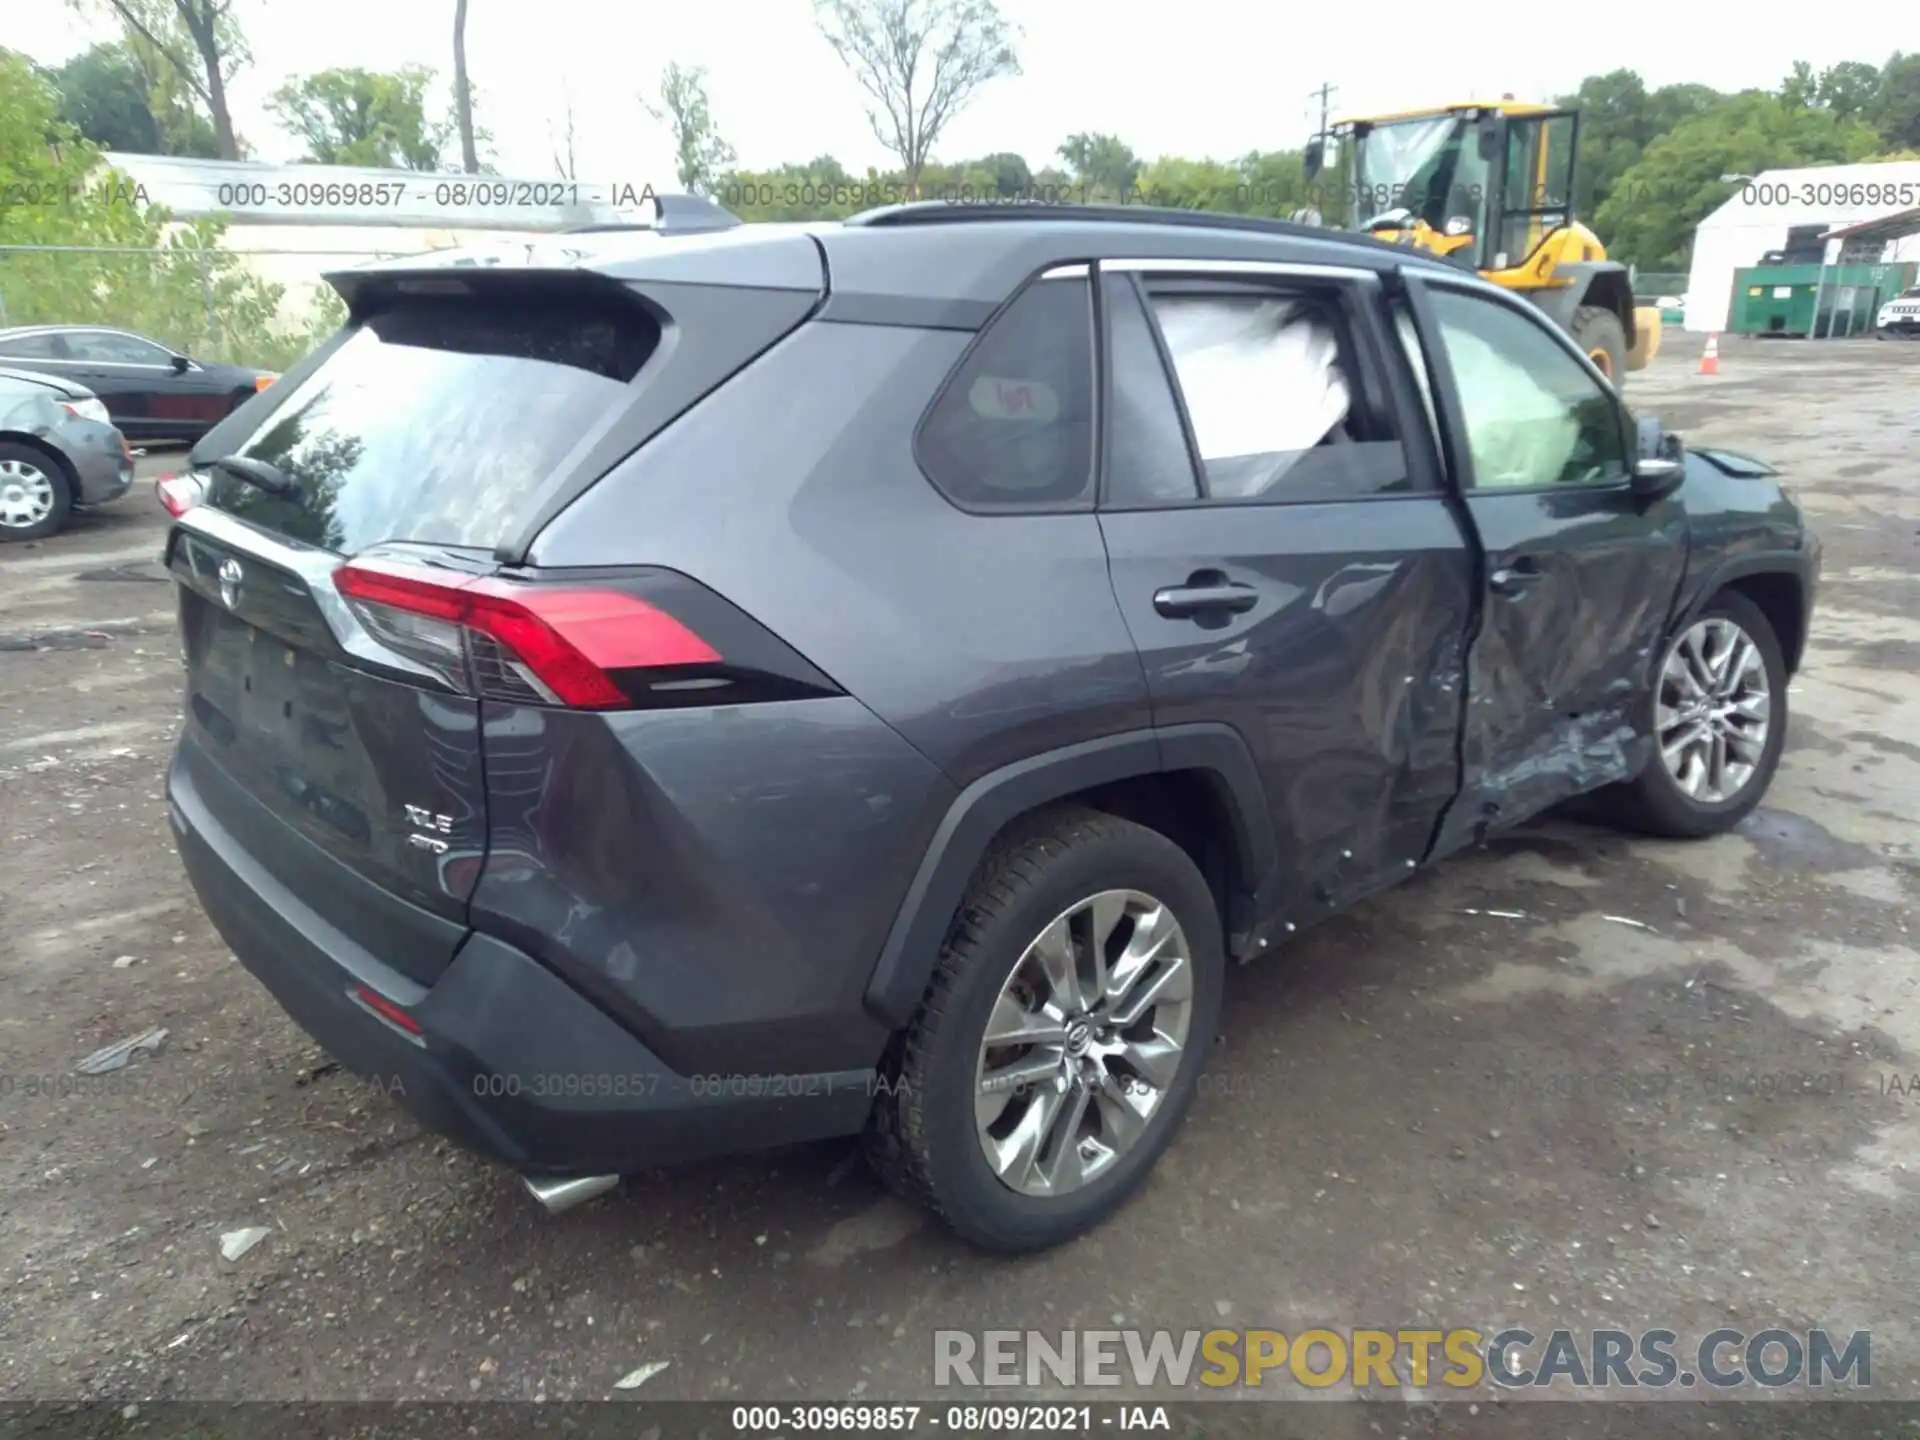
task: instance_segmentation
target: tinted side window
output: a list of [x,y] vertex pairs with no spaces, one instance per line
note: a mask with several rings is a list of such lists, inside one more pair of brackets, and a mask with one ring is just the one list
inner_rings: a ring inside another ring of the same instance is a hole
[[1612,391],[1590,373],[1545,329],[1547,324],[1502,303],[1455,290],[1435,288],[1434,307],[1465,415],[1476,489],[1615,482],[1626,477],[1629,467],[1626,431]]
[[1197,501],[1200,491],[1187,438],[1154,332],[1135,286],[1123,275],[1107,283],[1110,352],[1106,504],[1120,508]]
[[157,346],[133,337],[104,332],[85,332],[70,335],[68,341],[70,352],[77,358],[94,362],[162,366],[168,363],[168,353]]
[[1375,388],[1365,384],[1348,312],[1338,291],[1318,289],[1207,292],[1156,284],[1151,303],[1172,361],[1202,465],[1205,497],[1214,503],[1336,500],[1412,488],[1404,452]]
[[0,356],[19,358],[64,358],[67,353],[59,335],[43,334],[0,340]]
[[1040,280],[1027,289],[979,337],[924,419],[915,449],[922,469],[951,500],[965,508],[997,511],[1087,508],[1092,500],[1094,338],[1090,280],[1081,277]]

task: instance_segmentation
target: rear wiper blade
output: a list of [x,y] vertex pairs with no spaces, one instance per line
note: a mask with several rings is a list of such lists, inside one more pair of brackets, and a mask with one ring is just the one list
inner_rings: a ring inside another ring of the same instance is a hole
[[249,457],[227,456],[210,462],[213,468],[271,494],[283,495],[295,492],[298,488],[296,482],[284,472],[270,463]]

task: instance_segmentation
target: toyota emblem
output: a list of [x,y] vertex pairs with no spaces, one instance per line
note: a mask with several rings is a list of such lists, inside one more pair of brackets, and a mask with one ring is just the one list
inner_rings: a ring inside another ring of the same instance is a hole
[[244,573],[241,565],[237,560],[230,558],[223,561],[218,568],[217,575],[221,601],[230,611],[237,605]]

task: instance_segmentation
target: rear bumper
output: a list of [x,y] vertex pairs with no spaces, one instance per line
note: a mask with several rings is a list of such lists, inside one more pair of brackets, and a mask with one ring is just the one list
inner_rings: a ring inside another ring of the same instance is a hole
[[[443,975],[429,988],[412,981],[337,931],[247,853],[209,811],[177,757],[168,779],[170,821],[185,868],[205,911],[235,954],[301,1027],[346,1068],[376,1083],[431,1129],[532,1176],[620,1174],[717,1155],[855,1133],[865,1122],[876,1084],[872,1071],[780,1076],[683,1076],[672,1071],[634,1037],[545,967],[512,946],[471,933]],[[410,1013],[425,1033],[419,1039],[380,1019],[350,993],[362,984]]]

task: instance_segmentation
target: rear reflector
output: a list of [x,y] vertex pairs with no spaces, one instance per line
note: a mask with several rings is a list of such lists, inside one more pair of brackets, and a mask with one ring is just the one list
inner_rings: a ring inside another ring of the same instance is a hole
[[156,495],[162,505],[171,516],[178,517],[199,503],[204,491],[204,485],[201,479],[194,475],[171,474],[161,477],[156,483]]
[[[375,561],[354,561],[334,572],[335,587],[383,642],[423,660],[463,688],[503,700],[537,699],[579,709],[624,708],[633,702],[609,672],[719,663],[720,653],[680,621],[632,595],[608,589],[521,584],[494,578],[462,578]],[[406,616],[442,624],[423,627]],[[451,660],[466,674],[453,674]]]
[[348,988],[348,997],[416,1043],[424,1044],[425,1030],[411,1013],[362,982]]

